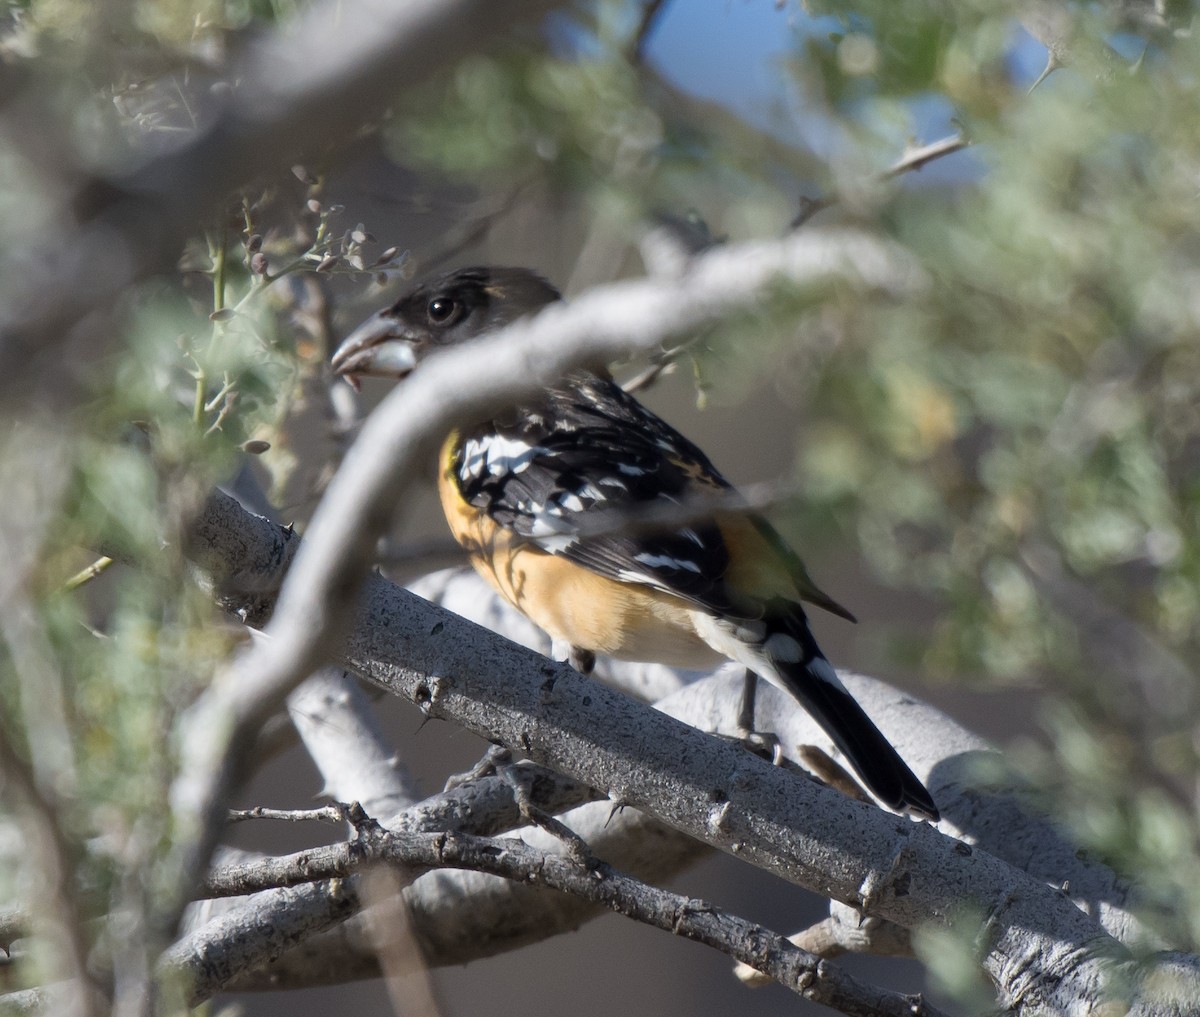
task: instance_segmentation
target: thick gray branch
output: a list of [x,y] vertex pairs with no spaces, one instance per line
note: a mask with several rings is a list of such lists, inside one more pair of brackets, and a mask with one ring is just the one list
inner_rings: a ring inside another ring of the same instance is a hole
[[986,933],[978,929],[985,967],[1010,1002],[1029,1001],[1051,1012],[1076,1013],[1096,997],[1115,944],[1067,898],[997,860],[920,825],[843,798],[588,681],[563,665],[542,661],[530,674],[526,652],[484,645],[473,625],[437,616],[419,605],[402,605],[392,590],[374,590],[362,636],[351,641],[349,659],[355,669],[415,702],[431,716],[451,719],[642,809],[704,841],[817,892],[853,904],[907,928],[969,912],[984,916]]
[[[905,927],[975,911],[986,920],[976,932],[986,968],[1010,1005],[1033,1012],[1078,1013],[1096,1001],[1109,969],[1104,958],[1122,956],[1115,943],[1065,896],[990,855],[940,835],[936,831],[847,800],[645,708],[558,665],[535,656],[372,577],[347,652],[355,668],[418,703],[432,715],[452,719],[655,814],[689,833],[808,887],[856,905]],[[959,825],[998,846],[1019,849],[1013,826],[1034,827],[1009,798],[994,805],[970,780],[970,735],[927,737],[937,713],[900,699],[887,712],[868,706],[924,776],[948,816],[945,827]],[[1068,859],[1064,850],[1062,880],[1089,882],[1110,901],[1116,890],[1102,891],[1102,871]],[[728,717],[731,707],[714,696],[701,712]],[[870,687],[850,677],[855,694],[871,702]],[[921,741],[928,742],[925,762],[910,750]],[[1027,864],[1028,852],[1013,859]]]

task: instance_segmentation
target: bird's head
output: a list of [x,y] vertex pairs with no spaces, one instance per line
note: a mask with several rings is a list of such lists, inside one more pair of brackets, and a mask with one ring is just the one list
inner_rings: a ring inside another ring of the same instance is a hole
[[402,378],[411,373],[424,357],[438,349],[492,332],[561,298],[557,290],[534,271],[521,268],[478,267],[462,269],[422,284],[393,304],[365,321],[346,338],[332,356],[332,369],[357,387],[357,376],[368,375]]

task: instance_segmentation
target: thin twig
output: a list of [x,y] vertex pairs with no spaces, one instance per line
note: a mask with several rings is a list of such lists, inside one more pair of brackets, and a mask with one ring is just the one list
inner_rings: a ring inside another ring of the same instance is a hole
[[[910,172],[918,171],[929,163],[969,147],[971,143],[960,132],[925,145],[909,148],[902,157],[875,177],[876,181],[882,183]],[[819,213],[837,202],[835,197],[813,197],[801,196],[799,209],[789,225],[790,230],[798,229]]]
[[322,808],[301,810],[287,810],[258,807],[241,810],[230,810],[228,817],[229,823],[234,823],[262,819],[292,822],[318,822],[340,824],[347,821],[346,805],[333,804]]
[[882,179],[895,178],[905,173],[919,170],[931,162],[969,147],[971,142],[960,133],[958,133],[928,144],[908,149],[903,156],[881,175]]
[[[541,885],[580,897],[645,924],[706,944],[764,973],[804,997],[850,1014],[912,1017],[916,999],[863,983],[793,944],[779,934],[699,900],[647,885],[600,862],[592,868],[570,857],[540,851],[516,839],[499,841],[459,834],[429,833],[392,833],[377,829],[349,842],[250,863],[214,869],[203,890],[212,896],[244,893],[324,879],[343,878],[378,862],[402,866],[408,873],[431,868],[464,868],[526,883]],[[924,1002],[920,1011],[929,1017],[938,1017],[942,1012]]]
[[63,590],[69,592],[75,590],[98,577],[114,564],[114,558],[107,556],[101,556],[65,581],[63,585]]
[[[192,986],[191,1004],[197,1005],[238,979],[279,957],[282,942],[292,949],[360,911],[363,905],[356,881],[336,880],[257,895],[220,914],[176,943],[165,956],[162,968]],[[388,829],[412,832],[457,830],[485,837],[508,832],[524,822],[508,782],[492,775],[436,795],[385,820]],[[539,806],[554,813],[597,798],[596,792],[532,763],[520,763],[524,781]],[[683,865],[681,857],[694,858],[703,852],[691,840],[665,828],[651,839],[656,866],[666,857],[675,864],[664,871],[674,873]],[[502,909],[504,930],[511,931],[513,914],[541,907],[543,916],[562,913],[562,903],[541,895],[525,895],[515,902],[510,896]],[[608,851],[627,858],[619,844],[621,823],[615,824],[592,837],[607,842]],[[336,984],[356,976],[347,972],[351,958],[345,955],[346,943],[339,942],[340,957],[333,962]],[[471,909],[476,920],[483,905],[477,892],[470,897],[455,895],[457,903]],[[547,934],[577,925],[585,915],[569,921],[546,920]],[[627,838],[630,825],[644,832],[649,822],[635,813],[623,836]],[[303,963],[304,978],[312,975],[312,963]],[[329,952],[316,948],[325,964]],[[502,932],[484,938],[503,938]],[[481,942],[473,939],[470,948]]]

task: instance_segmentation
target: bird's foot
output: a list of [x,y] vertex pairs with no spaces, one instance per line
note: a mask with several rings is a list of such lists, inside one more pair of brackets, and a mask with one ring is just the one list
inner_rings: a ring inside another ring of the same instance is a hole
[[755,754],[770,761],[774,766],[782,766],[785,760],[782,743],[779,737],[771,732],[748,731],[742,733],[739,739],[742,745]]
[[751,752],[771,761],[774,766],[781,766],[784,759],[782,744],[778,736],[771,732],[758,731],[755,727],[755,718],[758,677],[753,671],[745,670],[744,681],[736,722],[740,740]]
[[595,666],[596,656],[594,652],[569,643],[565,640],[553,639],[551,652],[554,659],[559,660],[565,660],[573,668],[581,674],[586,676],[591,674]]
[[781,740],[771,732],[745,732],[738,734],[717,733],[717,737],[725,741],[743,748],[778,767],[794,768],[794,764],[784,754]]

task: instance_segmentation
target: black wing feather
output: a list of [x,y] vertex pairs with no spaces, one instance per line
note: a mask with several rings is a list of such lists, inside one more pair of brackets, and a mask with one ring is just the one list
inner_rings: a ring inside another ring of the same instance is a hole
[[729,607],[723,581],[730,557],[719,529],[712,523],[589,536],[578,534],[580,519],[588,513],[611,512],[615,524],[625,512],[636,523],[638,511],[691,499],[706,487],[718,492],[730,487],[698,448],[607,379],[590,376],[549,392],[541,403],[522,408],[511,420],[497,420],[466,433],[459,445],[457,475],[465,500],[485,511],[501,525],[606,577],[656,586],[720,613]]

